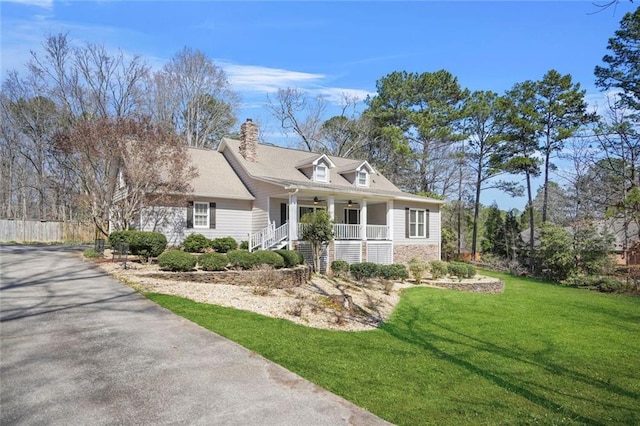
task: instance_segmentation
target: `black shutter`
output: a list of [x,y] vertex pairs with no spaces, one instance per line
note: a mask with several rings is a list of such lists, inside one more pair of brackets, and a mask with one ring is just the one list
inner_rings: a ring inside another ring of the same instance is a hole
[[216,227],[216,203],[214,202],[210,202],[209,205],[209,228],[211,229],[215,229]]
[[425,212],[425,232],[426,238],[429,238],[429,212],[428,208]]
[[280,206],[280,226],[284,225],[287,221],[287,204],[285,203],[281,203]]
[[187,206],[187,228],[193,228],[193,224],[194,206],[194,202],[192,201],[188,201]]
[[405,236],[406,238],[410,238],[410,210],[407,206],[405,209]]

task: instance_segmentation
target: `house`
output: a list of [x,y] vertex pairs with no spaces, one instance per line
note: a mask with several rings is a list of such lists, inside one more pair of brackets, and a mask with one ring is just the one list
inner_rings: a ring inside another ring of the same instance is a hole
[[287,247],[305,252],[309,249],[300,239],[300,218],[307,213],[324,208],[334,220],[334,240],[328,248],[324,261],[328,263],[336,259],[352,262],[370,261],[383,264],[407,262],[415,257],[425,260],[440,259],[440,212],[442,201],[403,192],[377,171],[368,162],[262,144],[258,144],[258,126],[248,119],[241,127],[241,140],[223,138],[217,151],[191,148],[188,153],[201,175],[192,183],[193,190],[186,207],[149,207],[143,211],[140,227],[145,230],[158,230],[166,234],[171,244],[179,244],[189,233],[200,233],[210,238],[231,236],[240,241],[248,241],[250,250]]

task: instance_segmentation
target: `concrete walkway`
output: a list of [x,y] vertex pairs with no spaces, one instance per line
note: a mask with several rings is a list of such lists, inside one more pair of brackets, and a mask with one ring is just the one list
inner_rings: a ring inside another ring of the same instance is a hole
[[388,423],[251,352],[158,306],[106,275],[90,263],[81,260],[77,248],[2,246],[0,250],[0,424],[95,425],[110,424],[295,425],[375,425]]

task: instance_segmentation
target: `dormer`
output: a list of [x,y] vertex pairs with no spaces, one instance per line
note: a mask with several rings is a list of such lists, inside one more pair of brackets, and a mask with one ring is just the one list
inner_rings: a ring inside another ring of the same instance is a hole
[[343,168],[338,172],[342,175],[351,183],[358,187],[369,187],[371,182],[371,175],[376,173],[372,166],[366,161],[358,164],[353,164],[349,166]]
[[310,157],[300,162],[296,167],[310,179],[315,182],[324,183],[330,183],[330,169],[336,167],[335,165],[327,155],[323,154],[322,155]]

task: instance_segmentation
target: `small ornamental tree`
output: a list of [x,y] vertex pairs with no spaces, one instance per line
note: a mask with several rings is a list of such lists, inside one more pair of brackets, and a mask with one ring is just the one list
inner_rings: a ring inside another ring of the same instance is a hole
[[327,212],[323,210],[319,210],[314,213],[305,214],[301,219],[299,223],[303,224],[302,229],[302,240],[309,242],[313,257],[313,272],[319,272],[320,266],[320,258],[323,251],[333,239],[333,226],[332,221]]

